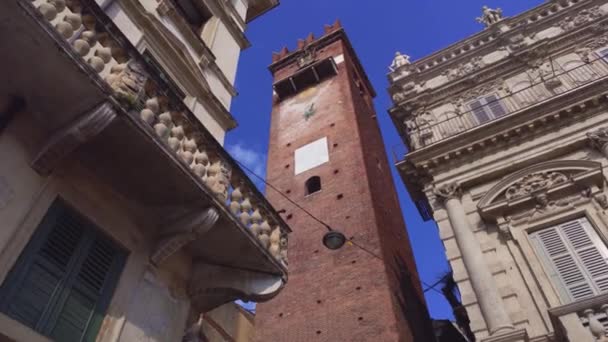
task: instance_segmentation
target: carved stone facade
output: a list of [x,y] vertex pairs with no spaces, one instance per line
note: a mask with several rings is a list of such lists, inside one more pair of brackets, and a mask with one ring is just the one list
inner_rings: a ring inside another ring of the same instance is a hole
[[608,234],[606,169],[608,165],[608,104],[607,97],[608,63],[605,58],[608,47],[608,2],[604,0],[576,1],[549,1],[520,15],[507,18],[491,17],[489,8],[479,20],[489,28],[446,49],[395,70],[389,75],[391,95],[395,105],[389,110],[410,152],[397,165],[407,188],[424,218],[435,220],[474,332],[478,341],[600,341],[605,339],[606,310],[608,303],[608,289],[601,284],[608,274],[607,249]]

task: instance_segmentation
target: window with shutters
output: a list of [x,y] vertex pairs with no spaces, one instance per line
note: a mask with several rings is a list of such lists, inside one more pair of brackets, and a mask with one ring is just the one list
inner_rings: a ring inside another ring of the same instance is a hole
[[57,341],[94,341],[101,324],[126,257],[126,253],[114,243],[100,233],[91,223],[58,200],[52,205],[35,233],[0,287],[0,310],[8,316]]
[[561,296],[569,302],[600,294],[608,291],[608,249],[586,218],[581,218],[535,232],[530,235],[534,248],[541,258],[547,271],[555,285],[559,289]]
[[468,103],[468,105],[476,120],[481,124],[492,120],[499,117],[506,115],[507,111],[501,99],[496,95],[492,94],[478,98],[475,100]]
[[606,62],[608,62],[608,47],[606,47],[596,50],[596,54]]

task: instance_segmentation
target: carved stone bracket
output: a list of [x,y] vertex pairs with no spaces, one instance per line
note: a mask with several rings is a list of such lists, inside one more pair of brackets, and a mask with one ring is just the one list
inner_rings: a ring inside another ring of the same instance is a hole
[[444,201],[455,198],[457,199],[461,198],[462,194],[462,189],[458,183],[449,183],[439,187],[435,187],[433,191],[436,196],[440,199]]
[[116,112],[110,103],[105,102],[82,116],[72,124],[53,135],[34,159],[32,163],[32,168],[40,174],[45,176],[50,174],[57,164],[65,157],[74,151],[80,146],[99,134],[114,121],[117,116]]
[[151,263],[155,265],[159,265],[168,258],[189,243],[196,240],[210,230],[219,219],[219,212],[214,208],[208,208],[203,210],[197,210],[186,215],[165,227],[162,232],[162,236],[150,258]]
[[200,311],[205,312],[225,303],[240,299],[248,301],[264,302],[269,300],[276,296],[282,289],[285,283],[284,279],[278,275],[203,263],[204,262],[198,262],[193,265],[193,272],[189,289],[189,294],[195,308]]
[[586,133],[592,146],[598,150],[603,153],[607,143],[608,143],[608,129],[607,127],[603,127],[591,132]]

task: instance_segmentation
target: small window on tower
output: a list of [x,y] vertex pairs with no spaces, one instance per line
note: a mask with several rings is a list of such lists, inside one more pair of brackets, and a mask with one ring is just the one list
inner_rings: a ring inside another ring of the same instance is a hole
[[309,195],[317,192],[321,190],[321,180],[319,176],[313,176],[307,180],[305,184],[306,188],[306,195]]

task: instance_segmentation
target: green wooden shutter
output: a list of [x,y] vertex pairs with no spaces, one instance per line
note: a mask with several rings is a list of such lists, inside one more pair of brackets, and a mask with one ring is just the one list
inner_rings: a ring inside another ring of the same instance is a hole
[[577,300],[608,291],[608,264],[606,260],[608,250],[588,221],[584,217],[552,227],[547,228],[531,234],[531,238],[537,251],[542,257],[546,268],[563,295],[571,301]]
[[3,312],[38,331],[59,341],[94,341],[121,269],[124,265],[125,253],[113,243],[101,235],[93,225],[58,201],[50,208],[41,225],[26,247],[0,289],[0,308]]

